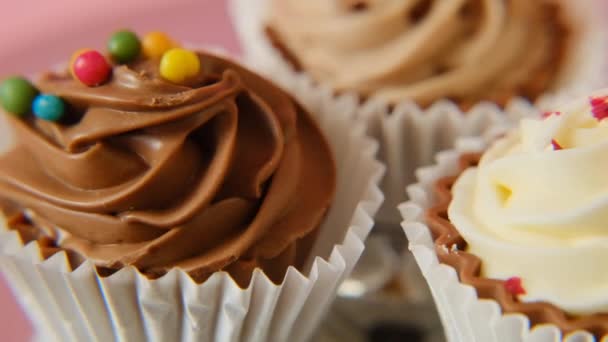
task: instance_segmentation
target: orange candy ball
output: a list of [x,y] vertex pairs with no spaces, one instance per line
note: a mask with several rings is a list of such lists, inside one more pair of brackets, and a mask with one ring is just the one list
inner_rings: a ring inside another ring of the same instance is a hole
[[179,44],[173,41],[169,36],[164,33],[160,32],[150,32],[143,38],[142,42],[142,46],[144,55],[148,58],[155,59],[160,59],[163,55],[166,52],[173,48],[179,47]]

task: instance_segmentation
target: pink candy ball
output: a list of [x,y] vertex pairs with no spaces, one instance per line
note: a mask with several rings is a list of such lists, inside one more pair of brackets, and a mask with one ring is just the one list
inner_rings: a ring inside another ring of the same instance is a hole
[[109,77],[112,68],[103,55],[97,51],[93,50],[88,50],[76,57],[73,63],[72,68],[74,76],[81,82],[86,85],[92,87],[97,86],[105,82]]

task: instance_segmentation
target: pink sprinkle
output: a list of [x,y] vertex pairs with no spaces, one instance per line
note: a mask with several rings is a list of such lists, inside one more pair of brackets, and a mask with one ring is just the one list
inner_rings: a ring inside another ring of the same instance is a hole
[[590,99],[590,103],[592,107],[592,112],[594,117],[599,121],[608,118],[608,103],[607,101],[608,97],[604,96],[604,97],[593,98],[592,96]]
[[605,103],[606,99],[606,97],[601,97],[595,98],[591,97],[590,100],[591,105],[594,106],[596,106]]
[[553,147],[554,150],[561,150],[564,148],[554,139],[552,139],[551,143]]
[[520,277],[512,277],[508,279],[507,279],[504,284],[506,290],[510,293],[516,296],[518,295],[522,295],[526,294],[526,292],[522,285],[522,281]]
[[561,112],[557,111],[553,111],[555,112],[545,112],[540,116],[544,119],[545,119],[553,115],[559,116],[560,114],[561,116]]

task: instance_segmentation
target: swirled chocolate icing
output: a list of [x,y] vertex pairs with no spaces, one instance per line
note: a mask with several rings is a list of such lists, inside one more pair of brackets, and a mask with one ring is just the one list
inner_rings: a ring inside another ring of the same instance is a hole
[[335,184],[335,166],[328,144],[310,115],[289,96],[264,79],[226,60],[200,52],[201,72],[183,85],[172,84],[158,77],[158,60],[145,60],[114,67],[112,79],[101,87],[87,88],[65,74],[47,73],[36,84],[42,92],[58,95],[68,104],[69,112],[64,121],[55,123],[29,117],[25,120],[6,115],[15,135],[15,146],[0,158],[0,206],[13,229],[18,229],[25,241],[37,239],[80,258],[91,260],[102,269],[112,271],[132,264],[149,277],[159,277],[172,268],[184,269],[199,283],[218,270],[228,271],[243,287],[247,284],[254,268],[260,268],[276,282],[280,282],[288,266],[300,267],[308,254],[316,233],[333,199]]
[[473,104],[481,100],[489,100],[502,104],[517,95],[533,99],[553,87],[560,71],[570,37],[564,16],[559,6],[552,0],[531,1],[527,0],[335,0],[272,0],[267,25],[270,38],[292,64],[310,74],[315,80],[329,85],[337,91],[354,91],[364,96],[374,96],[391,103],[410,99],[425,106],[439,99],[449,98],[463,105]]

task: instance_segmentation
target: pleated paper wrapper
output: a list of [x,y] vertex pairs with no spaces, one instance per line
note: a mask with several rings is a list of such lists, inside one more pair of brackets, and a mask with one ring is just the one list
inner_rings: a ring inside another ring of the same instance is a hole
[[478,298],[475,288],[460,282],[456,270],[450,266],[439,262],[431,232],[425,220],[425,212],[435,204],[434,184],[441,178],[454,175],[459,171],[459,159],[463,153],[482,152],[489,143],[499,132],[483,137],[458,140],[454,149],[439,153],[433,166],[421,168],[417,171],[418,183],[408,186],[408,191],[410,200],[401,204],[399,209],[403,219],[402,226],[409,240],[409,247],[430,289],[444,327],[446,337],[449,342],[553,342],[561,341],[568,342],[595,342],[593,335],[586,331],[576,331],[564,337],[557,326],[548,324],[538,325],[531,329],[529,320],[525,315],[516,313],[502,314],[499,303],[494,300]]
[[[608,75],[608,26],[598,14],[604,13],[598,6],[608,7],[599,0],[583,0],[579,1],[557,0],[577,22],[582,33],[572,50],[560,76],[558,90],[540,96],[535,106],[522,98],[514,98],[503,110],[493,103],[481,102],[464,114],[455,103],[442,99],[424,110],[408,100],[393,106],[373,97],[362,103],[356,93],[336,95],[336,99],[366,123],[368,133],[380,142],[379,158],[387,165],[387,171],[381,185],[386,199],[377,217],[378,222],[398,227],[400,216],[395,207],[407,199],[404,188],[415,181],[414,171],[419,167],[431,164],[435,153],[453,146],[457,138],[483,135],[489,129],[498,125],[511,125],[523,117],[532,115],[574,96],[584,94],[607,83]],[[303,73],[294,70],[292,66],[272,44],[264,32],[269,0],[230,0],[229,8],[234,25],[249,64],[268,77],[288,88],[291,77],[284,78],[286,74],[298,75],[309,83],[311,88],[318,88],[332,97],[332,90],[315,82]]]
[[[250,284],[246,289],[239,288],[226,272],[217,272],[202,284],[195,284],[188,275],[176,269],[156,280],[149,280],[133,268],[124,268],[109,277],[100,277],[90,261],[71,271],[65,252],[58,253],[46,260],[41,259],[39,247],[36,242],[23,246],[17,234],[0,226],[0,258],[1,270],[19,302],[33,323],[36,335],[33,340],[49,341],[305,341],[315,330],[335,295],[337,287],[350,272],[363,251],[365,240],[374,223],[373,218],[384,198],[378,186],[385,169],[376,159],[378,144],[365,135],[364,123],[355,120],[352,112],[342,110],[343,106],[339,101],[328,101],[323,93],[312,91],[294,77],[291,87],[302,103],[317,119],[333,150],[337,165],[337,186],[336,197],[322,226],[308,262],[302,273],[290,266],[282,283],[276,286],[259,270],[255,271]],[[5,151],[10,145],[10,134],[4,122],[0,122],[0,147]]]

